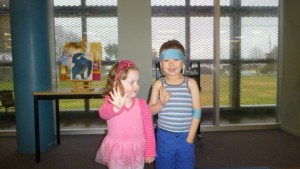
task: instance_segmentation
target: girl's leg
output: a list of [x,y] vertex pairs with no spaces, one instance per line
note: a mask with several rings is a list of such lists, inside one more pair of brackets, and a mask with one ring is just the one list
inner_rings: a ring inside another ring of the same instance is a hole
[[[144,163],[141,164],[137,166],[136,165],[136,169],[144,169]],[[132,169],[133,169],[133,168],[132,167]],[[134,169],[135,169],[135,168],[134,167]]]
[[144,169],[144,164],[141,164],[141,165],[133,167],[131,166],[113,166],[107,168],[111,169]]
[[133,163],[131,164],[123,164],[109,163],[108,166],[109,169],[144,169],[144,160],[138,160]]
[[123,166],[112,165],[107,167],[110,169],[132,169],[124,166]]

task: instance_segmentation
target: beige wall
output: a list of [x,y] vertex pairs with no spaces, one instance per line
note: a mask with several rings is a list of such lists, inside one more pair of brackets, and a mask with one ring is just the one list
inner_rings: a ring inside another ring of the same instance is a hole
[[279,115],[281,123],[281,128],[289,132],[300,136],[300,9],[299,11],[300,1],[298,0],[280,0],[283,8],[281,12],[280,29],[280,38],[279,47],[280,61],[279,65],[280,67],[279,80],[278,102],[279,110]]
[[151,7],[150,0],[118,0],[118,20],[119,44],[118,48],[119,52],[119,59],[133,59],[140,69],[141,75],[141,82],[140,80],[141,88],[138,96],[146,99],[152,82],[152,63],[151,50],[152,46],[151,37]]

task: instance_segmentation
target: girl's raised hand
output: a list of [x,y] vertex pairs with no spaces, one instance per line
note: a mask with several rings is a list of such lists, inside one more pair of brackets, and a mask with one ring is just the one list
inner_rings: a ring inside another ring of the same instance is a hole
[[120,88],[119,87],[115,87],[111,93],[110,91],[110,97],[109,102],[114,105],[115,108],[119,110],[124,106],[127,94],[125,93],[123,97],[120,91]]

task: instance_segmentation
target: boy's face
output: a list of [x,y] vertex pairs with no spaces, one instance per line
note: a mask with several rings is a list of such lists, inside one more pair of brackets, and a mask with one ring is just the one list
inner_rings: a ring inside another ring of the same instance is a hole
[[176,59],[168,58],[170,59],[162,60],[160,61],[160,65],[161,69],[165,75],[171,75],[169,76],[176,75],[180,74],[183,67],[183,62],[181,60],[177,59]]

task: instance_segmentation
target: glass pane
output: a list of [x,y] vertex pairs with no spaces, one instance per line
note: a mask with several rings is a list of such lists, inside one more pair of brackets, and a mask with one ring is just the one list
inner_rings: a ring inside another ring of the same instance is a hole
[[9,7],[9,0],[0,0],[0,6],[3,7]]
[[157,0],[151,0],[151,6],[167,6],[165,5],[172,6],[180,6],[185,5],[185,1],[181,0],[163,0],[165,1]]
[[220,20],[220,69],[220,77],[219,82],[220,80],[219,89],[220,93],[219,100],[220,107],[229,107],[230,103],[230,93],[229,88],[231,83],[229,82],[234,79],[230,79],[230,73],[232,69],[232,65],[225,62],[230,59],[230,44],[238,42],[234,40],[230,40],[230,18],[228,17],[221,17]]
[[207,0],[191,0],[190,2],[191,6],[213,6],[214,2],[215,1]]
[[[192,6],[212,6],[214,5],[214,1],[212,0],[190,0],[191,7]],[[227,6],[229,5],[229,1],[231,0],[224,0],[220,2],[220,5],[223,6]]]
[[213,27],[213,17],[202,17],[191,17],[191,25],[190,27],[191,31],[190,58],[192,60],[200,60],[200,69],[201,77],[200,75],[201,97],[201,105],[203,109],[203,115],[202,119],[201,124],[213,124],[213,94],[212,96],[213,90],[213,66],[212,62],[204,62],[204,60],[208,60],[212,61],[214,52],[213,46],[213,34],[214,36]]
[[54,6],[80,6],[81,4],[81,0],[54,0]]
[[[88,42],[94,42],[101,43],[103,49],[105,49],[111,46],[112,45],[116,45],[117,47],[118,41],[117,37],[118,32],[117,19],[116,17],[110,17],[102,18],[98,17],[100,18],[87,18],[87,34]],[[102,60],[117,60],[117,53],[112,54],[107,51],[106,50],[102,50]]]
[[[4,12],[4,13],[0,15],[0,24],[1,22],[0,29],[0,90],[14,90],[13,81],[13,70],[11,46],[11,41],[10,20],[10,15]],[[0,130],[4,130],[8,129],[13,130],[15,129],[15,109],[8,109],[8,113],[5,113],[5,108],[3,108],[0,102],[1,107],[0,108]],[[8,7],[8,1],[1,1],[2,7]]]
[[190,59],[213,59],[213,18],[211,17],[192,17],[191,20],[191,54]]
[[69,17],[67,18],[55,18],[55,34],[56,48],[56,52],[57,60],[61,60],[61,58],[62,54],[61,54],[64,43],[69,42],[81,42],[82,40],[82,35],[81,18],[77,17]]
[[[277,71],[276,62],[277,64],[278,50],[278,18],[242,18],[242,43],[242,55],[242,59],[249,60],[254,63],[248,63],[242,64],[241,71],[241,105],[265,105],[267,104],[276,105]],[[260,63],[255,60],[266,60],[270,60],[270,63],[264,62]]]
[[106,0],[86,0],[86,5],[89,6],[117,6],[117,0],[108,0],[110,1]]
[[[237,13],[231,13],[227,10],[221,11],[221,16],[226,14],[227,18],[221,18],[220,39],[221,54],[220,77],[220,98],[220,120],[221,124],[261,123],[276,123],[277,79],[278,38],[278,29],[279,29],[277,13],[277,7],[262,10],[258,13],[258,6],[264,6],[268,1],[245,1],[240,1],[244,4],[254,4],[245,11],[240,7],[238,1],[233,1],[234,8],[241,13],[247,13],[247,18]],[[267,3],[272,7],[273,3]]]
[[184,18],[182,17],[153,17],[152,20],[152,49],[158,53],[161,45],[165,42],[172,39],[175,39],[179,41],[185,46],[185,33],[184,26],[185,28],[184,22]]
[[242,18],[242,37],[241,35],[242,41],[241,45],[242,49],[242,59],[266,59],[266,54],[271,52],[272,48],[276,47],[277,49],[278,41],[278,18],[270,18],[272,17],[264,18],[252,18],[248,17],[250,18]]
[[278,0],[241,0],[242,6],[278,6],[279,2]]

